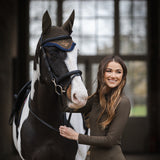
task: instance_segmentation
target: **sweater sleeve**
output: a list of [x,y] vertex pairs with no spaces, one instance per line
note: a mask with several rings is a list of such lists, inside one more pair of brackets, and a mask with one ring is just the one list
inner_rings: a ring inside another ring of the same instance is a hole
[[78,141],[81,144],[85,144],[94,146],[105,147],[111,147],[116,144],[118,144],[120,140],[124,129],[128,120],[129,115],[130,111],[130,103],[127,97],[123,97],[116,110],[115,116],[111,123],[109,127],[109,129],[105,136],[91,136],[79,134]]

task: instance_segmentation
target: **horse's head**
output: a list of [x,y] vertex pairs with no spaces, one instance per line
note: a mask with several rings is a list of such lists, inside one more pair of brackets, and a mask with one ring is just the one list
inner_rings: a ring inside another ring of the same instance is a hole
[[39,70],[38,79],[43,83],[45,83],[49,85],[53,84],[54,92],[57,94],[61,95],[65,94],[67,98],[67,104],[69,108],[76,109],[83,107],[86,103],[87,99],[88,96],[87,91],[82,81],[81,76],[81,71],[78,70],[77,65],[77,54],[78,48],[77,50],[76,45],[73,41],[71,37],[73,23],[74,21],[74,10],[68,19],[61,27],[55,26],[51,26],[51,19],[47,11],[46,11],[44,15],[43,14],[42,29],[42,33],[41,37],[37,46],[36,55],[34,63],[34,70]]

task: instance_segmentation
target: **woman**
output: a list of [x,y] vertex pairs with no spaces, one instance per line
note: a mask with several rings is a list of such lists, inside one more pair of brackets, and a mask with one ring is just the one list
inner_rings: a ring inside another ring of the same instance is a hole
[[121,149],[121,140],[122,134],[128,119],[130,111],[130,103],[128,99],[122,91],[126,83],[127,68],[123,61],[120,57],[116,56],[111,57],[105,57],[100,63],[97,78],[98,83],[96,92],[89,98],[87,103],[85,107],[80,111],[84,113],[85,118],[88,118],[89,122],[90,130],[90,136],[80,134],[76,132],[72,129],[65,126],[60,126],[59,130],[61,135],[62,136],[69,139],[76,140],[80,144],[85,144],[91,146],[90,151],[90,160],[125,160],[124,156]]

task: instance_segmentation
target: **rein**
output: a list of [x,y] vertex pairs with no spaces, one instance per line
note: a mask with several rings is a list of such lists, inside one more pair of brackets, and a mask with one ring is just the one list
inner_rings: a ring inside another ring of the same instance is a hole
[[[59,133],[59,129],[54,128],[54,127],[39,117],[37,114],[32,111],[30,103],[31,100],[29,96],[29,110],[32,115],[40,122],[45,126],[49,128],[54,131]],[[69,117],[67,121],[67,126],[69,124],[71,119],[72,113],[72,111],[70,111]]]

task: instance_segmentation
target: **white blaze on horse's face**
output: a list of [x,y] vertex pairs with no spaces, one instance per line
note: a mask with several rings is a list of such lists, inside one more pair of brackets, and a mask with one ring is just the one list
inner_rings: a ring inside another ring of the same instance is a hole
[[[68,101],[68,107],[70,108],[77,109],[82,107],[86,104],[88,96],[87,90],[86,89],[84,85],[80,76],[75,76],[77,77],[74,77],[71,83],[71,92],[70,99],[71,97],[71,101],[72,102]],[[65,63],[69,71],[69,72],[75,70],[77,70],[78,66],[77,68],[77,50],[76,45],[74,49],[72,52],[68,52],[67,55],[67,59],[66,57]]]

